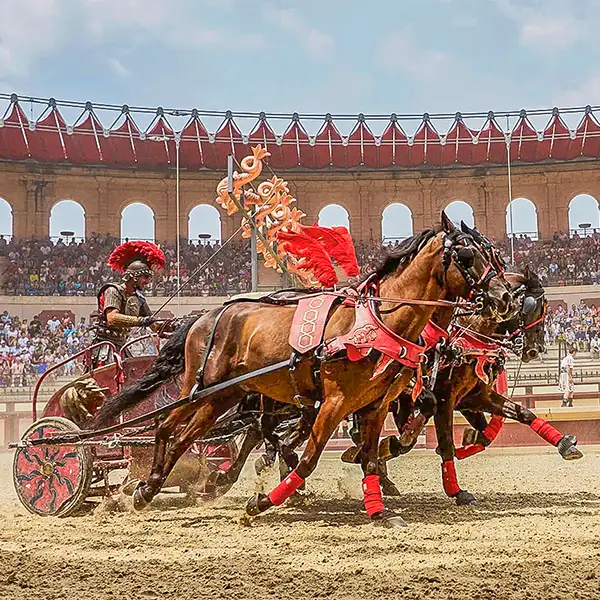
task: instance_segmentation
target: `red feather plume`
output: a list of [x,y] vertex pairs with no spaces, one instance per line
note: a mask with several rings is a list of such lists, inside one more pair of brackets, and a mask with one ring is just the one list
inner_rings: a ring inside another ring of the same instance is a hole
[[349,277],[355,277],[359,275],[360,271],[357,260],[353,241],[346,227],[342,226],[337,226],[330,228],[326,227],[322,227],[315,223],[313,226],[302,226],[302,232],[317,240],[322,244],[326,251],[337,263]]
[[333,287],[338,281],[334,266],[323,245],[313,238],[301,232],[283,232],[279,231],[277,235],[277,239],[280,244],[283,251],[288,253],[302,261],[297,265],[300,270],[311,272],[318,281],[325,287]]
[[147,264],[151,268],[163,269],[166,263],[164,252],[154,243],[143,241],[132,241],[122,244],[114,249],[108,259],[107,264],[114,270],[123,273],[130,264],[136,260],[140,260]]

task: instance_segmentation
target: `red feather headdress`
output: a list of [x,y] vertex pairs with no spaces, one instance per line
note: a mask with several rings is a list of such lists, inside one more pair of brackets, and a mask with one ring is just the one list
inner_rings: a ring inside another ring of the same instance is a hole
[[280,232],[277,233],[277,239],[283,251],[292,255],[300,260],[295,268],[312,273],[315,278],[325,287],[333,287],[338,281],[338,279],[331,259],[320,242],[302,232]]
[[131,263],[137,260],[144,262],[149,268],[156,269],[163,269],[166,262],[164,252],[154,243],[143,241],[131,241],[120,245],[112,252],[108,259],[107,264],[114,270],[123,273]]
[[319,226],[316,222],[313,226],[301,226],[301,231],[311,237],[319,241],[323,246],[328,255],[332,257],[342,269],[348,277],[355,277],[359,275],[360,271],[357,260],[353,241],[346,227],[342,226],[335,226],[331,228]]

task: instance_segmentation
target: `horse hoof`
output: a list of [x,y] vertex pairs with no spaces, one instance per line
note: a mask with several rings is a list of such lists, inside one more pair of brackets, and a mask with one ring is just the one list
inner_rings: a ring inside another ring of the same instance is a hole
[[142,486],[146,484],[144,482],[140,482],[133,492],[133,506],[136,511],[140,511],[144,509],[149,503],[144,497],[142,491]]
[[384,511],[372,517],[373,524],[377,527],[381,527],[389,529],[398,528],[404,528],[408,527],[408,525],[403,518],[399,516],[388,510],[384,510]]
[[575,436],[564,436],[559,442],[557,447],[560,455],[566,460],[576,460],[582,458],[583,456],[582,452],[576,447],[577,439]]
[[263,512],[267,509],[270,502],[267,495],[259,493],[255,493],[248,501],[246,507],[246,514],[249,516],[257,516]]
[[261,475],[262,472],[271,467],[273,463],[267,460],[267,458],[262,454],[255,462],[255,469],[256,475]]
[[477,443],[478,433],[476,429],[468,428],[463,431],[463,435],[462,446],[466,446],[471,445]]
[[137,479],[133,479],[123,485],[120,490],[123,494],[130,497],[134,494],[135,490],[141,482]]
[[583,457],[583,453],[575,446],[572,446],[560,453],[564,460],[577,460]]
[[388,460],[397,457],[399,454],[398,448],[399,444],[396,436],[389,436],[380,441],[378,449],[378,458],[381,460]]
[[342,462],[352,464],[358,464],[360,461],[360,456],[362,449],[362,444],[356,446],[352,446],[346,450],[342,453],[341,458]]
[[398,497],[401,495],[398,489],[392,481],[381,478],[380,483],[383,496]]
[[455,497],[456,503],[459,506],[468,506],[477,504],[477,500],[472,494],[465,490],[461,490]]

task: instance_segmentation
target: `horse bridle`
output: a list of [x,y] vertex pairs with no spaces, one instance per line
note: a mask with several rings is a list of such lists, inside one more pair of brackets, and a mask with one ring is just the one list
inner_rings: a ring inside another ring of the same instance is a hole
[[[521,338],[520,345],[524,347],[524,340],[525,332],[535,327],[545,323],[547,308],[547,302],[544,291],[537,295],[529,294],[525,292],[524,286],[522,286],[523,289],[517,290],[516,296],[520,298],[520,307],[518,312],[519,320],[519,324],[517,328],[509,334],[508,339],[512,341],[518,345],[517,339]],[[533,313],[537,310],[538,304],[541,300],[542,304],[542,311],[540,317],[527,324],[525,322],[526,315]],[[528,299],[535,301],[535,307],[531,310],[525,310]]]
[[[492,251],[487,251],[475,238],[472,234],[458,231],[451,234],[445,234],[444,243],[444,251],[442,262],[445,277],[452,261],[460,272],[470,290],[467,300],[471,303],[474,299],[477,306],[477,312],[482,312],[489,302],[489,298],[487,294],[489,283],[493,278],[503,274],[503,269],[498,270],[496,254]],[[471,246],[478,250],[481,255],[488,261],[483,273],[479,277],[474,271],[474,251]],[[456,246],[466,240],[470,245]]]

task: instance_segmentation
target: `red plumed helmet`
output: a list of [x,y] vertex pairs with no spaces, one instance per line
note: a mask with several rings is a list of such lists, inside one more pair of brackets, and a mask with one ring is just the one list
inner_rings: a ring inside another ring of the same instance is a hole
[[125,273],[133,262],[139,262],[144,264],[148,270],[153,269],[163,269],[166,262],[164,253],[156,244],[145,241],[131,241],[122,244],[113,250],[107,261],[108,266],[121,273]]

